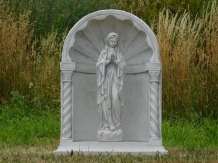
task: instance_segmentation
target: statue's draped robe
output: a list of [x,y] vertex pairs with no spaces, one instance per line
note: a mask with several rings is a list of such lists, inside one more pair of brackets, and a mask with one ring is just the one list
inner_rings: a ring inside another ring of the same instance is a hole
[[[97,84],[98,88],[97,99],[98,108],[100,115],[100,123],[99,130],[110,130],[112,131],[117,129],[120,128],[121,109],[124,104],[123,95],[123,85],[124,71],[125,63],[124,59],[122,55],[119,51],[117,47],[113,48],[108,47],[104,49],[103,49],[99,57],[96,65],[97,69]],[[117,65],[116,63],[112,63],[106,64],[106,60],[109,59],[109,58],[112,53],[114,54],[116,61],[117,59]]]

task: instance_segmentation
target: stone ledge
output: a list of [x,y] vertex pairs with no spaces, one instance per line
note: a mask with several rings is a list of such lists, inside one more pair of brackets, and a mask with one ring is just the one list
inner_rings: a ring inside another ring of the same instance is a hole
[[158,154],[163,155],[168,154],[168,151],[162,146],[148,146],[146,142],[100,142],[94,141],[90,142],[89,141],[85,142],[71,142],[73,143],[65,146],[59,146],[59,148],[55,151],[54,152],[55,155],[68,155],[72,152],[70,151],[77,152],[81,152],[84,154],[101,154],[99,153],[106,154],[113,154],[111,155],[118,154],[125,154],[140,155],[138,154],[147,155],[154,155]]
[[75,62],[61,62],[60,65],[60,69],[63,71],[68,71],[73,70],[71,71],[75,70]]

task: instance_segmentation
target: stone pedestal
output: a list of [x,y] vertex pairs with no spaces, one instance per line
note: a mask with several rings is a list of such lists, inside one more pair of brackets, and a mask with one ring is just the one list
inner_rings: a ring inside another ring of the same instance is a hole
[[75,142],[71,144],[60,146],[59,147],[54,153],[60,155],[60,154],[64,155],[68,155],[73,151],[74,153],[78,152],[82,152],[84,154],[113,154],[111,155],[118,154],[127,154],[131,153],[133,155],[140,155],[138,154],[145,155],[163,155],[168,154],[168,153],[163,146],[153,145],[147,145],[152,143],[140,142],[99,142],[95,141],[91,142],[92,141],[88,142]]

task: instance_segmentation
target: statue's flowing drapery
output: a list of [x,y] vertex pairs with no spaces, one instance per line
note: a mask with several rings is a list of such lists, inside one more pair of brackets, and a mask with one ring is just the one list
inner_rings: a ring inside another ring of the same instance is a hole
[[[98,109],[100,116],[100,123],[99,130],[110,130],[112,131],[120,128],[121,109],[124,104],[123,95],[123,85],[124,71],[125,63],[124,59],[122,55],[117,47],[113,48],[106,46],[102,51],[100,55],[96,64],[97,70],[97,84],[98,88],[97,99]],[[116,62],[111,61],[113,62],[107,63],[106,61],[111,58],[112,54]]]

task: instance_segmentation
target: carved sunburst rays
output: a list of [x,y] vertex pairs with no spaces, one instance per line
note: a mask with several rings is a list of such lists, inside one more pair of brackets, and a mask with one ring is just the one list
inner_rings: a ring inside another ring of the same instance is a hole
[[119,36],[119,40],[118,44],[120,51],[123,55],[127,63],[127,66],[137,65],[145,63],[149,61],[152,55],[152,49],[148,45],[146,39],[147,35],[143,32],[138,30],[130,20],[119,20],[113,16],[109,16],[102,20],[90,20],[87,26],[82,30],[78,31],[75,35],[75,41],[69,52],[72,61],[78,63],[82,64],[95,65],[99,56],[100,52],[104,49],[105,44],[105,40],[109,33],[116,32]]
[[[127,63],[127,65],[136,65],[144,63],[149,62],[150,59],[152,55],[152,50],[148,45],[146,40],[146,36],[144,32],[138,31],[136,35],[134,35],[134,39],[133,37],[129,37],[127,38],[132,41],[130,43],[127,47],[123,53],[125,59]],[[129,38],[133,38],[131,39]]]

